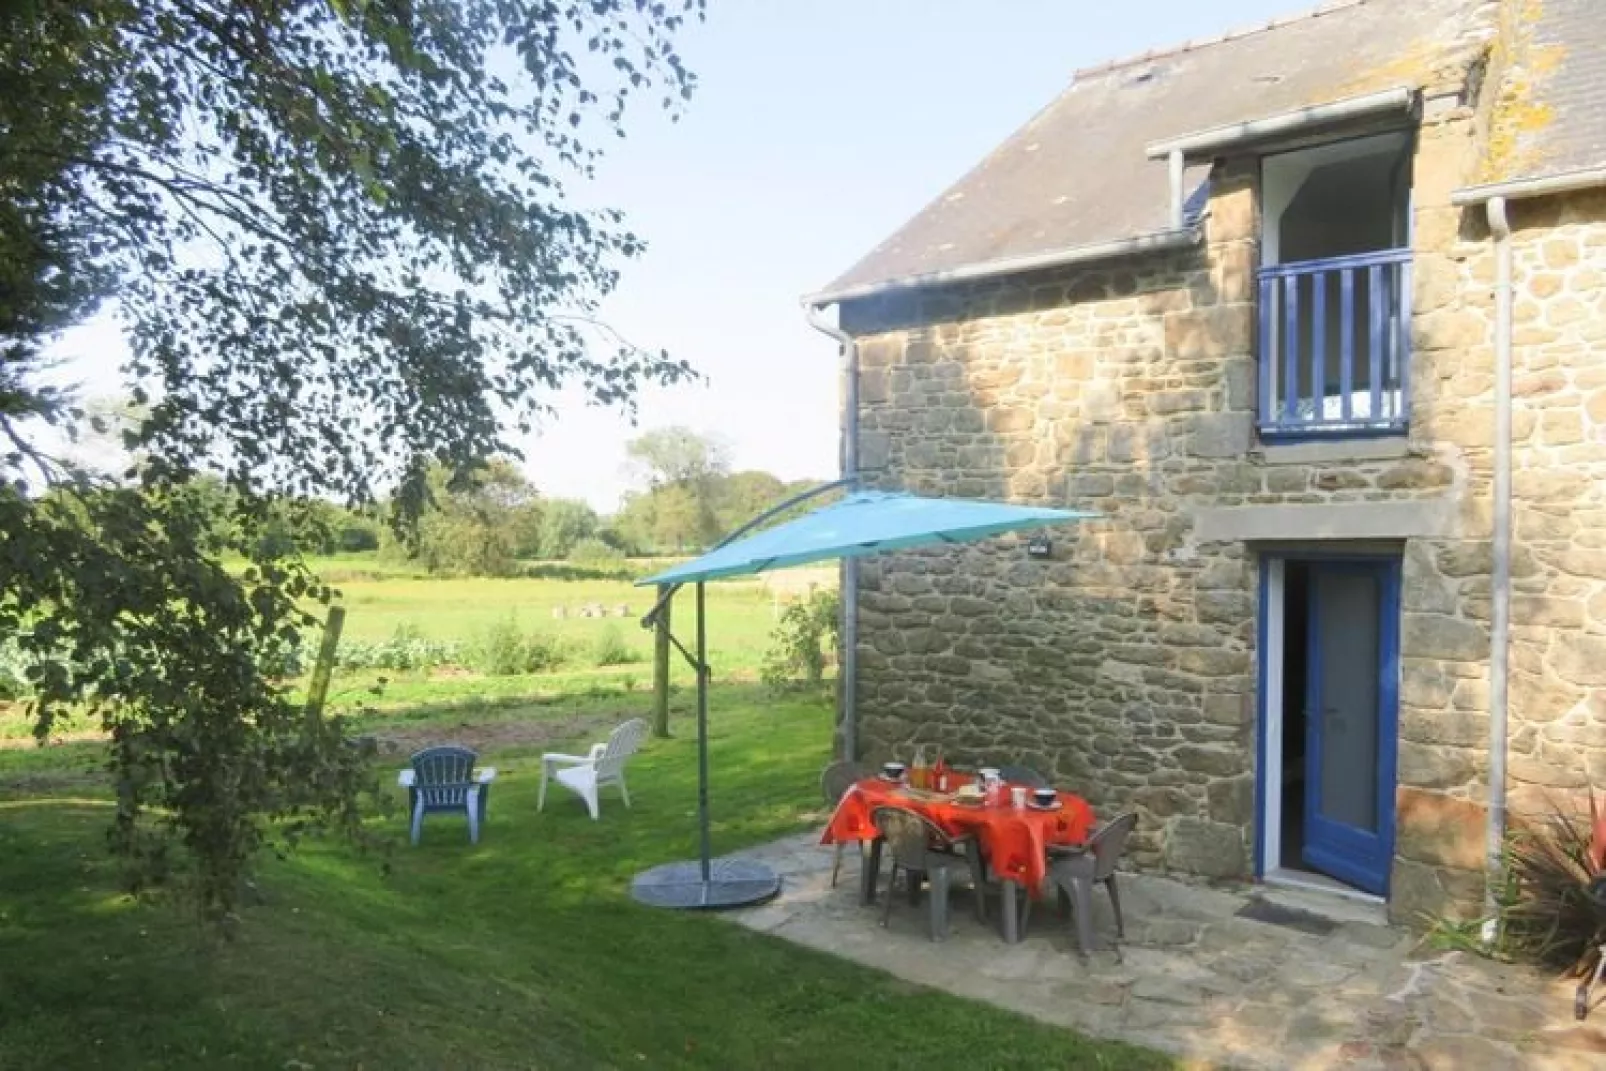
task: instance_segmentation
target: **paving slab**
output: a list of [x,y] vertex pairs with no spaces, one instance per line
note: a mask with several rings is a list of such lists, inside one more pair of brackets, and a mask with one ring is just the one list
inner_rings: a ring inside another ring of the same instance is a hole
[[838,885],[830,886],[832,851],[804,833],[741,854],[774,865],[783,878],[781,896],[768,904],[723,914],[738,924],[891,973],[910,982],[943,990],[1096,1036],[1131,1041],[1175,1054],[1194,1066],[1309,1069],[1341,1067],[1365,1071],[1483,1068],[1606,1069],[1606,1006],[1580,1024],[1572,1019],[1572,983],[1516,966],[1492,963],[1471,955],[1428,951],[1408,932],[1385,925],[1367,905],[1304,892],[1292,898],[1254,886],[1224,888],[1148,874],[1120,877],[1128,934],[1118,942],[1107,899],[1097,895],[1093,914],[1100,949],[1085,957],[1076,955],[1069,925],[1048,902],[1035,905],[1024,940],[1005,946],[997,930],[998,903],[990,902],[989,925],[973,918],[969,891],[956,893],[950,911],[951,934],[942,944],[929,941],[924,903],[914,908],[900,892],[887,927],[880,926],[882,906],[858,904],[860,854],[845,852]]

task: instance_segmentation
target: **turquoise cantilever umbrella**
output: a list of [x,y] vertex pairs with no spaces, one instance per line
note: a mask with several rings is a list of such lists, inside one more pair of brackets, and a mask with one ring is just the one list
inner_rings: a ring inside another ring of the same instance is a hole
[[802,500],[841,485],[827,485],[776,507],[703,556],[643,580],[639,585],[671,585],[644,623],[649,624],[681,584],[696,583],[697,633],[695,654],[674,641],[697,673],[700,859],[695,862],[677,862],[653,868],[637,876],[631,891],[638,900],[658,906],[690,908],[728,907],[765,900],[777,892],[780,884],[771,870],[748,860],[710,859],[707,793],[707,669],[703,582],[803,564],[916,547],[976,541],[993,535],[1093,518],[1096,513],[971,500],[936,498],[884,492],[856,492],[796,519],[739,539],[742,533]]

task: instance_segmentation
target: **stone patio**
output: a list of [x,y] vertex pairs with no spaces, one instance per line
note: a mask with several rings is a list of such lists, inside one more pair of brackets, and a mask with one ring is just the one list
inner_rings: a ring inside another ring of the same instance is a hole
[[[970,915],[968,892],[957,892],[950,938],[941,945],[927,939],[924,908],[912,909],[900,895],[887,930],[879,927],[880,909],[858,904],[858,852],[847,850],[837,888],[829,887],[832,852],[806,833],[742,854],[772,864],[784,878],[781,896],[767,905],[726,914],[742,925],[924,984],[1097,1036],[1127,1040],[1176,1054],[1195,1065],[1258,1068],[1600,1068],[1606,1065],[1606,998],[1597,990],[1595,1010],[1583,1025],[1572,1020],[1573,984],[1462,953],[1434,953],[1403,931],[1382,925],[1380,910],[1332,896],[1245,887],[1226,889],[1147,875],[1123,875],[1120,882],[1128,935],[1117,950],[1108,898],[1097,892],[1099,949],[1084,962],[1073,953],[1068,926],[1046,902],[1034,908],[1026,938],[1013,947]],[[1239,914],[1244,910],[1282,917],[1276,922],[1254,921]]]

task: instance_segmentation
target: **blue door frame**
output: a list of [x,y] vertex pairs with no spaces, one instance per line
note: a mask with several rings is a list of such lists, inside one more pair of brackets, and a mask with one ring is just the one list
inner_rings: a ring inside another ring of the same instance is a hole
[[[1268,771],[1281,768],[1281,755],[1272,756],[1269,724],[1274,700],[1281,719],[1281,697],[1269,695],[1267,654],[1272,648],[1270,631],[1272,590],[1270,564],[1296,562],[1320,567],[1329,565],[1376,576],[1379,594],[1378,738],[1377,829],[1375,833],[1328,824],[1321,831],[1327,842],[1318,849],[1320,869],[1369,892],[1385,896],[1395,840],[1401,565],[1398,556],[1291,553],[1269,553],[1261,556],[1257,649],[1261,653],[1258,682],[1255,868],[1258,876],[1266,874],[1268,824],[1267,809],[1273,800],[1281,808],[1281,785],[1269,786]],[[1307,736],[1306,771],[1306,820],[1317,813],[1315,795],[1320,769],[1320,733]],[[1307,653],[1307,697],[1319,694],[1321,671],[1313,598]]]

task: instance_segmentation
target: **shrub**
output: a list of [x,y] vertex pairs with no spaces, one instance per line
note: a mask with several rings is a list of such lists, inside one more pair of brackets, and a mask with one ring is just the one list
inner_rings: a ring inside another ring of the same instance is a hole
[[800,681],[808,687],[817,687],[822,683],[829,651],[834,651],[838,634],[839,600],[836,591],[814,590],[806,598],[793,603],[786,608],[771,635],[770,645],[764,656],[760,677],[771,689],[782,690],[796,686]]
[[577,563],[593,564],[622,563],[626,557],[621,550],[597,537],[589,537],[576,542],[567,557],[569,561]]
[[486,675],[499,676],[544,672],[557,668],[564,660],[562,647],[556,639],[537,632],[524,633],[519,628],[515,619],[511,617],[490,625],[476,642],[471,653],[473,665]]
[[644,660],[644,654],[634,648],[628,643],[617,624],[609,623],[597,636],[594,642],[592,653],[593,664],[600,667],[630,664]]
[[1565,968],[1580,968],[1606,940],[1606,810],[1601,809],[1591,791],[1589,820],[1557,808],[1550,816],[1521,824],[1508,837],[1507,856],[1509,884],[1501,914],[1502,943],[1515,956]]
[[339,551],[351,553],[379,550],[380,542],[378,531],[372,526],[351,524],[342,527],[337,533],[336,544]]
[[612,562],[593,562],[582,564],[558,562],[538,562],[527,565],[524,570],[524,575],[533,579],[547,579],[567,581],[602,580],[636,580],[641,573],[638,566],[625,560]]
[[403,623],[397,627],[389,639],[377,642],[342,642],[338,656],[338,665],[344,669],[380,669],[406,671],[461,664],[463,657],[462,645],[453,642],[432,640],[423,637],[415,624]]

